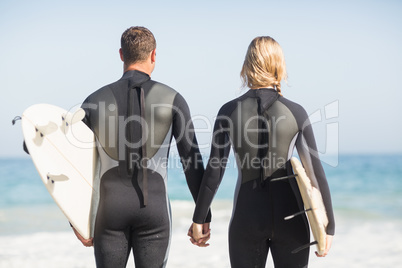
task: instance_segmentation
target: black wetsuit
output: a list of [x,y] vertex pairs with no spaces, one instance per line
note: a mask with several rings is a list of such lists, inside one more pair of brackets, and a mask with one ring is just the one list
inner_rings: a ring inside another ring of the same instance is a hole
[[125,267],[132,248],[136,267],[150,268],[165,267],[169,248],[171,229],[171,219],[170,206],[167,193],[167,159],[172,137],[175,137],[185,172],[188,185],[194,198],[197,196],[204,170],[192,124],[189,109],[183,97],[174,90],[165,85],[151,80],[147,74],[137,71],[128,71],[116,82],[101,88],[86,99],[82,106],[86,112],[85,122],[95,133],[99,157],[100,197],[95,226],[94,241],[95,254],[97,267]]
[[272,179],[291,175],[292,171],[289,159],[292,155],[295,145],[308,176],[312,179],[317,181],[321,191],[329,220],[327,234],[334,235],[334,219],[329,189],[323,169],[317,154],[317,149],[312,129],[306,112],[301,106],[282,97],[273,89],[250,90],[238,98],[227,103],[220,109],[215,124],[210,158],[203,179],[194,214],[193,221],[197,223],[204,223],[209,207],[223,176],[231,144],[234,150],[239,173],[235,194],[233,212],[229,229],[229,244],[230,258],[232,267],[265,267],[267,255],[270,249],[276,267],[306,267],[308,263],[309,249],[302,250],[297,253],[290,253],[294,250],[310,242],[308,222],[305,214],[284,221],[284,217],[303,210],[302,200],[294,178],[270,182]]

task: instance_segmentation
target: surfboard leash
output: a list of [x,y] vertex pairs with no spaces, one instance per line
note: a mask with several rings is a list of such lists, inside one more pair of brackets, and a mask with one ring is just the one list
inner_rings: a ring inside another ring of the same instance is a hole
[[21,116],[16,116],[12,121],[12,125],[15,125],[16,121],[18,121],[22,119]]

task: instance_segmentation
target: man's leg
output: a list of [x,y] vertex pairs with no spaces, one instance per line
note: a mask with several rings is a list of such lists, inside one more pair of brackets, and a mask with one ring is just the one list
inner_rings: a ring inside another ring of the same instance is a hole
[[98,232],[95,237],[94,242],[95,255],[96,263],[97,268],[122,268],[126,267],[127,261],[130,253],[131,247],[129,243],[128,236],[128,232],[118,231],[105,230],[102,232]]

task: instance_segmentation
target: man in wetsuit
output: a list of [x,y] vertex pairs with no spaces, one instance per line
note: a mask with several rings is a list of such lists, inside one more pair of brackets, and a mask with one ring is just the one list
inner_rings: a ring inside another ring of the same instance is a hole
[[[99,160],[100,195],[93,239],[84,240],[76,231],[77,236],[85,246],[94,246],[97,267],[125,267],[132,248],[136,267],[153,268],[166,266],[171,232],[171,219],[170,206],[167,193],[167,159],[172,138],[175,137],[189,188],[196,201],[204,170],[187,104],[183,97],[173,89],[150,79],[156,60],[156,42],[152,33],[144,27],[131,27],[124,32],[121,38],[120,58],[124,63],[124,73],[121,79],[96,91],[85,100],[82,106],[86,112],[85,122],[95,133]],[[209,229],[209,223],[204,226]]]

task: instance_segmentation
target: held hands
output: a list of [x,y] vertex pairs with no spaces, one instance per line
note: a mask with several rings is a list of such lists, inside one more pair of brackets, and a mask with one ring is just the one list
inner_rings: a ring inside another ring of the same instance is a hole
[[210,245],[206,243],[210,238],[210,223],[206,223],[202,224],[192,223],[188,231],[188,235],[190,238],[191,243],[200,247],[206,247]]
[[93,245],[93,238],[86,239],[82,237],[74,227],[72,227],[73,230],[78,239],[79,240],[80,240],[82,244],[86,247],[92,247]]
[[[192,223],[188,231],[188,235],[190,238],[191,243],[200,247],[206,247],[210,245],[206,243],[210,238],[210,223],[206,223],[202,224]],[[315,253],[317,257],[324,257],[328,254],[332,244],[333,236],[331,235],[327,235],[326,238],[326,246],[325,251],[323,255],[319,255],[316,251]]]
[[325,250],[323,254],[324,255],[319,255],[316,251],[315,253],[317,257],[324,257],[328,254],[332,244],[333,236],[331,235],[326,235],[326,245]]

